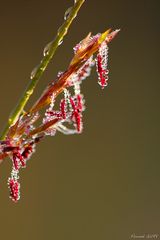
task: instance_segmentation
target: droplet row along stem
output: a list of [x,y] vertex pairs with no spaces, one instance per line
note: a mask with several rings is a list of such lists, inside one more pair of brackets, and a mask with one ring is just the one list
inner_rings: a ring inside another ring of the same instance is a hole
[[71,24],[85,0],[76,0],[74,4],[69,15],[62,25],[59,29],[57,35],[54,40],[50,48],[50,50],[48,54],[44,56],[37,68],[38,69],[34,69],[34,76],[32,75],[29,83],[27,87],[19,101],[15,108],[12,112],[2,134],[0,138],[2,140],[4,140],[9,129],[17,120],[20,115],[23,111],[25,106],[33,92],[38,82],[46,68],[51,60],[57,49],[59,45],[63,40],[64,36],[66,35]]

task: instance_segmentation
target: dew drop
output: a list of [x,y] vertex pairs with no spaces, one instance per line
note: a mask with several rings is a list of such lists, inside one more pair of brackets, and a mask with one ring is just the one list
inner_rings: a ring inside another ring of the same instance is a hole
[[64,20],[67,20],[70,15],[71,11],[72,11],[72,7],[71,7],[67,9],[64,15]]
[[59,71],[57,75],[58,78],[60,78],[63,74],[65,72]]
[[37,73],[38,69],[39,69],[39,65],[37,66],[33,69],[31,73],[30,78],[33,79]]
[[103,81],[101,80],[98,81],[98,83],[101,87],[103,90],[105,86],[106,87],[108,84],[107,80],[109,79],[104,79]]
[[48,55],[50,51],[53,41],[49,42],[45,47],[43,53],[44,56]]
[[63,40],[61,40],[58,42],[58,46],[60,46],[63,42]]
[[60,26],[58,30],[58,36],[60,34],[62,30],[62,26]]
[[63,35],[66,35],[68,29],[63,27],[63,24],[58,30],[57,34],[60,35],[63,33]]
[[45,132],[45,135],[48,136],[55,136],[56,132],[56,129],[51,127],[52,128],[48,128]]

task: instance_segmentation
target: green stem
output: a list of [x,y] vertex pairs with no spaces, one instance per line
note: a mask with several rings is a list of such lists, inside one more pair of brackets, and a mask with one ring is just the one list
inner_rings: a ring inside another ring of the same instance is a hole
[[23,111],[25,106],[33,92],[37,84],[40,79],[46,68],[50,62],[56,50],[63,40],[64,36],[66,35],[71,24],[85,0],[77,0],[73,7],[71,8],[66,17],[66,19],[63,24],[58,30],[57,35],[49,47],[48,51],[38,66],[35,70],[35,72],[30,81],[27,87],[19,101],[17,105],[11,114],[9,118],[6,126],[0,138],[1,140],[5,139],[7,133],[10,127],[11,126],[15,123],[20,115]]

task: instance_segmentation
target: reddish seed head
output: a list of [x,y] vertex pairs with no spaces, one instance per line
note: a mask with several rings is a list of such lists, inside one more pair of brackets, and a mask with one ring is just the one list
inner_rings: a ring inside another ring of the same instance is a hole
[[31,155],[33,151],[33,149],[31,145],[30,145],[28,146],[24,149],[24,150],[22,154],[22,156],[24,160],[23,163],[24,161],[24,165],[25,167],[26,161]]
[[99,81],[100,86],[101,84],[102,89],[106,86],[107,86],[108,83],[107,82],[108,79],[107,72],[104,68],[103,70],[102,63],[102,58],[99,54],[97,57],[97,67],[98,65],[97,69],[98,67]]
[[18,170],[20,167],[20,161],[16,154],[13,154],[13,164],[15,169]]
[[20,154],[20,150],[17,150],[13,152],[13,165],[15,169],[15,170],[19,170],[21,166],[24,167],[25,166],[25,162],[23,157],[21,153]]
[[83,109],[83,104],[82,95],[78,94],[77,97],[77,108],[78,108],[81,113]]
[[79,94],[77,97],[78,102],[77,100],[77,103],[74,101],[72,97],[70,97],[70,102],[73,109],[73,112],[71,118],[75,121],[76,125],[77,131],[79,134],[82,130],[83,125],[82,122],[82,108],[81,97]]
[[109,72],[107,68],[108,68],[108,47],[106,43],[104,42],[100,45],[99,52],[97,56],[96,63],[97,71],[98,75],[98,79],[99,79],[98,83],[101,85],[102,89],[106,86],[108,85],[108,74]]
[[82,117],[81,112],[80,114],[77,110],[74,112],[74,116],[75,120],[78,133],[80,133],[82,130]]
[[9,178],[8,183],[10,190],[10,196],[13,201],[17,202],[20,198],[20,183],[16,180],[12,178]]
[[66,119],[66,100],[64,99],[62,99],[60,103],[60,109],[62,116],[63,119]]

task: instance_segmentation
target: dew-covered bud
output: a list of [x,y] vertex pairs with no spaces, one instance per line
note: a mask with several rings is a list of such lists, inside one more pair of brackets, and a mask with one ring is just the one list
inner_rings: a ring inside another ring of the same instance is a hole
[[10,191],[10,198],[15,202],[17,202],[20,198],[20,183],[16,180],[18,179],[10,178],[8,180],[8,184]]
[[96,62],[96,67],[98,75],[98,82],[102,88],[102,89],[106,86],[108,85],[108,72],[109,74],[108,65],[108,47],[106,43],[107,42],[104,42],[100,45],[99,50],[99,51],[97,55]]

